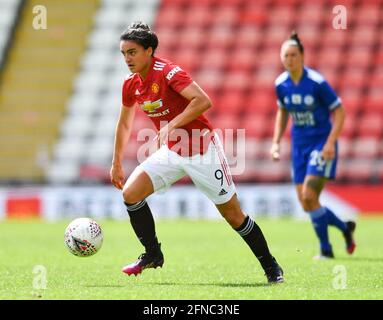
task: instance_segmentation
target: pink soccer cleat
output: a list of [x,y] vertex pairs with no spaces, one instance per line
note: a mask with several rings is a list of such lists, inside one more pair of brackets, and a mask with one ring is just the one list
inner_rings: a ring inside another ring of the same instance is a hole
[[162,267],[164,262],[164,258],[162,253],[160,250],[158,253],[154,254],[142,253],[138,258],[138,260],[122,268],[122,272],[123,272],[129,275],[129,276],[133,274],[136,276],[141,273],[144,269]]
[[351,255],[354,251],[356,247],[356,244],[353,235],[356,227],[356,223],[353,221],[347,221],[346,224],[348,229],[347,230],[344,234],[344,236],[346,243],[346,251]]

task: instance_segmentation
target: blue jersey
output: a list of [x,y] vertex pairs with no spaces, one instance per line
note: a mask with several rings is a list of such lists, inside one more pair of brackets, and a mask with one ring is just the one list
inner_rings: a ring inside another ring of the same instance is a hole
[[309,144],[313,137],[328,136],[332,127],[330,119],[330,112],[341,104],[341,100],[320,73],[310,68],[304,67],[303,75],[299,83],[295,84],[290,77],[288,72],[286,71],[277,78],[275,82],[278,106],[287,110],[291,116],[293,121],[292,132],[292,139],[295,144]]

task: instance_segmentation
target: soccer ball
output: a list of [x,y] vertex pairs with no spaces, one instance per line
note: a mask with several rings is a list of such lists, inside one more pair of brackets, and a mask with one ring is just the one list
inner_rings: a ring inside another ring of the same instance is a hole
[[80,257],[85,257],[93,255],[100,250],[103,242],[103,234],[101,228],[97,222],[92,219],[88,218],[77,218],[70,223],[65,230],[64,241],[69,251],[73,254]]

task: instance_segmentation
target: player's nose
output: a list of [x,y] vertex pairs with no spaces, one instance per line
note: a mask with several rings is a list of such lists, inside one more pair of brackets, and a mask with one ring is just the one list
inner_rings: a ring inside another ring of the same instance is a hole
[[128,63],[129,63],[131,59],[132,58],[128,56],[130,55],[125,54],[124,57],[125,62]]

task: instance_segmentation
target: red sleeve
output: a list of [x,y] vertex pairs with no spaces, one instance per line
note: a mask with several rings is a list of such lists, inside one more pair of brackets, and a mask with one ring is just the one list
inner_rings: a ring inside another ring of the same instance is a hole
[[124,81],[122,91],[122,104],[127,107],[133,107],[136,101],[135,97],[135,93],[133,89],[134,89],[133,82],[131,76]]
[[172,89],[178,93],[179,93],[185,88],[193,82],[193,80],[188,73],[183,70],[178,66],[177,65],[169,64],[165,70],[165,78],[168,84]]

